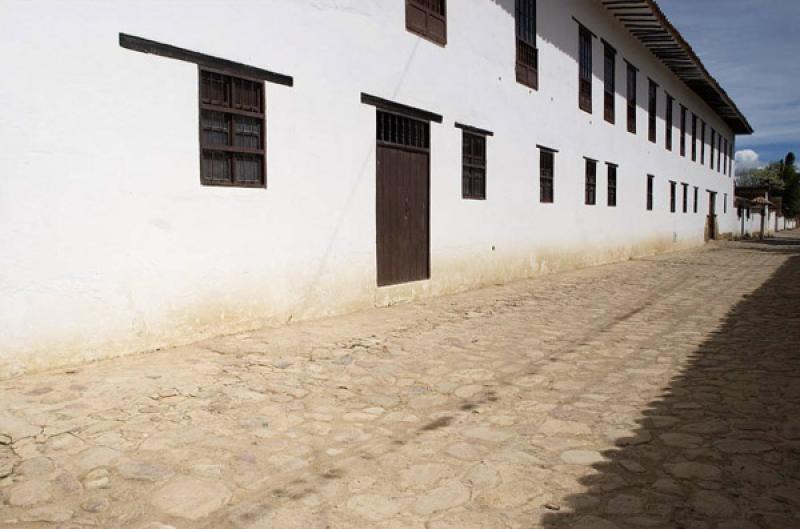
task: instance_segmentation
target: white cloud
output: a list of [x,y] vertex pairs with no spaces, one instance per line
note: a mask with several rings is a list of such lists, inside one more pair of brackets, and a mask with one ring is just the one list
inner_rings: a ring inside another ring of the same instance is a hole
[[743,149],[735,153],[735,157],[737,172],[742,172],[761,167],[767,165],[760,159],[760,155],[755,151],[751,149]]

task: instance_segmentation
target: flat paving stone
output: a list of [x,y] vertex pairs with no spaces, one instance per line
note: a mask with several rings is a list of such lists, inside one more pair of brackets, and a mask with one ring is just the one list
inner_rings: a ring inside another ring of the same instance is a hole
[[783,529],[800,527],[800,489],[797,476],[800,433],[800,319],[800,231],[766,242],[712,243],[701,249],[670,253],[332,318],[214,338],[188,346],[0,380],[0,526],[23,529],[104,527],[126,529],[328,529],[572,529]]

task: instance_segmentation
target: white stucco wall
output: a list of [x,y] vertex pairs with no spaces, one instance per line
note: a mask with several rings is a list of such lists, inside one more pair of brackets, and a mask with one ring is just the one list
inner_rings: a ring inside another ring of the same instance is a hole
[[[732,179],[679,156],[678,117],[681,102],[730,139],[732,131],[594,1],[539,1],[540,90],[534,92],[515,82],[513,0],[460,0],[450,4],[447,47],[438,46],[405,31],[403,2],[379,0],[266,0],[261,2],[97,1],[4,1],[0,18],[0,56],[6,80],[0,86],[0,309],[0,375],[193,341],[212,334],[354,310],[420,295],[432,295],[564,268],[609,261],[703,243],[708,189],[718,192],[719,232],[737,231]],[[431,281],[378,290],[375,278],[375,109],[360,102],[361,91],[444,115],[444,123],[431,125]],[[294,76],[294,88],[267,84],[267,190],[204,187],[199,184],[197,66],[118,47],[120,31]],[[618,48],[616,126],[602,120],[603,43],[594,39],[594,115],[578,110],[577,66],[578,28],[573,16]],[[453,121],[489,129],[487,201],[461,199],[461,134]],[[538,144],[556,149],[555,204],[539,204]],[[639,68],[638,135],[625,129],[625,57]],[[669,213],[669,179],[701,188],[699,214]],[[659,82],[658,143],[647,141],[647,77]],[[598,206],[584,206],[584,156],[598,159]],[[664,150],[664,88],[676,98],[673,153]],[[618,163],[618,208],[606,207],[605,161]],[[646,174],[656,175],[655,211],[645,211]],[[728,194],[727,214],[723,214],[723,193]]]

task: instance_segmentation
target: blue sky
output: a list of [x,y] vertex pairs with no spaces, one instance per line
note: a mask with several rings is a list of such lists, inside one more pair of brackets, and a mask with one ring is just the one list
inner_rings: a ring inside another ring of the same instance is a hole
[[754,135],[737,137],[737,151],[752,150],[759,154],[757,159],[749,152],[739,153],[740,168],[747,165],[773,161],[782,157],[791,150],[800,155],[800,54],[800,0],[660,0],[658,4],[692,46],[707,68],[733,99],[756,130]]

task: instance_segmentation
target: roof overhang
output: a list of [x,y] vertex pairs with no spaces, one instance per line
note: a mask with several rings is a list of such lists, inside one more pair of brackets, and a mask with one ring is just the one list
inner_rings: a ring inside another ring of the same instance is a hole
[[605,7],[646,47],[687,86],[696,93],[729,125],[735,134],[745,135],[754,133],[752,127],[733,101],[719,84],[710,74],[701,61],[680,33],[670,22],[661,10],[655,0],[600,0]]

